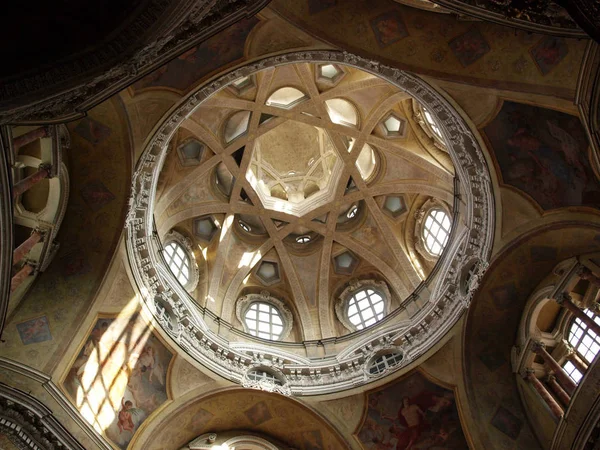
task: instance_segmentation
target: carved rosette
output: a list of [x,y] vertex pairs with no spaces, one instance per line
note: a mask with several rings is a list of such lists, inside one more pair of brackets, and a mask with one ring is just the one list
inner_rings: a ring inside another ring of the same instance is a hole
[[[283,360],[283,373],[292,395],[311,395],[335,392],[359,386],[369,381],[365,375],[365,360],[359,349],[386,336],[401,347],[407,364],[427,351],[446,334],[463,314],[471,299],[459,288],[460,278],[474,260],[487,262],[490,256],[494,229],[494,204],[489,171],[478,141],[459,114],[439,93],[417,76],[346,52],[328,51],[294,52],[263,59],[225,74],[189,95],[160,126],[144,151],[133,178],[132,194],[126,223],[128,256],[141,298],[150,311],[156,314],[156,295],[169,304],[179,326],[162,328],[189,355],[211,370],[236,383],[243,383],[244,376],[253,363],[253,353],[260,353],[265,360]],[[313,360],[306,353],[307,346],[324,346],[324,342],[285,343],[272,340],[265,344],[249,336],[242,342],[231,342],[208,327],[207,319],[218,320],[222,328],[228,328],[226,323],[197,305],[181,286],[171,284],[160,267],[159,243],[154,236],[153,220],[154,194],[169,142],[180,124],[200,103],[232,81],[270,67],[295,62],[330,63],[354,66],[384,79],[403,90],[427,107],[438,123],[456,169],[454,213],[453,222],[462,226],[454,226],[447,246],[431,275],[402,303],[402,307],[369,328],[346,337],[347,347],[340,353]],[[396,312],[405,308],[414,310],[410,320],[399,320]],[[458,192],[464,205],[459,207]],[[485,265],[478,276],[483,276]]]

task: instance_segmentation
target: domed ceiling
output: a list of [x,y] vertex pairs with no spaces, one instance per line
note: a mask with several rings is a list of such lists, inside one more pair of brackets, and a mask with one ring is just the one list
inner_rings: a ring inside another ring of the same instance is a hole
[[[310,373],[314,357],[320,358],[324,375],[346,370],[354,364],[342,361],[351,358],[361,367],[386,352],[395,356],[384,367],[408,363],[414,356],[407,352],[414,320],[426,320],[426,328],[440,320],[446,323],[436,334],[456,320],[446,318],[432,296],[443,296],[438,285],[450,269],[458,278],[480,273],[481,252],[488,253],[488,233],[473,235],[484,244],[467,248],[469,221],[475,220],[487,227],[489,210],[473,213],[471,185],[460,186],[453,161],[456,157],[446,144],[449,134],[460,131],[441,105],[418,96],[435,91],[415,84],[417,95],[358,64],[344,62],[342,54],[330,53],[327,60],[307,58],[305,54],[272,59],[234,72],[193,94],[165,124],[167,131],[159,131],[145,153],[149,159],[138,170],[138,186],[129,215],[130,249],[137,254],[141,293],[153,298],[150,306],[169,333],[203,342],[210,352],[215,351],[207,336],[215,332],[226,344],[220,355],[226,365],[238,367],[233,378],[248,385],[257,380],[246,372],[249,367],[268,369],[278,384],[290,387],[289,374],[295,372],[298,379]],[[455,252],[463,245],[460,263],[471,264],[470,271],[457,266],[443,250],[445,246]],[[139,231],[148,225],[160,239],[145,247]],[[151,208],[155,224],[149,226],[138,214]],[[455,147],[475,151],[473,139],[466,145],[457,137]],[[278,355],[255,354],[264,345]],[[477,194],[485,197],[487,188],[480,185]],[[367,344],[373,353],[368,356],[360,346]],[[218,360],[207,365],[218,372]],[[183,347],[200,347],[191,341]],[[150,154],[160,146],[161,155]]]

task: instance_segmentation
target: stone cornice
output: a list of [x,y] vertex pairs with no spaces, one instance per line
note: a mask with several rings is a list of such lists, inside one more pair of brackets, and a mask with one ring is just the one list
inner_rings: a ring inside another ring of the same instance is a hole
[[143,12],[114,39],[83,58],[58,64],[48,70],[3,83],[0,92],[0,123],[39,123],[64,122],[81,117],[91,108],[190,48],[239,20],[254,14],[265,6],[269,0],[179,0],[175,2],[164,0],[152,0]]
[[519,3],[526,3],[524,2],[516,2],[514,7],[511,0],[502,3],[490,1],[484,6],[479,2],[471,0],[431,0],[436,4],[444,7],[451,11],[485,21],[494,22],[502,25],[520,29],[530,32],[548,34],[558,36],[573,38],[582,38],[587,37],[586,33],[578,27],[576,23],[571,19],[564,19],[562,24],[552,22],[551,16],[535,10],[536,2],[531,2],[532,6],[530,9],[523,8]]
[[[434,89],[418,77],[407,72],[344,52],[311,51],[287,54],[263,59],[227,73],[189,95],[159,127],[143,153],[133,178],[132,193],[126,224],[128,256],[141,299],[163,329],[181,348],[202,365],[235,383],[241,383],[247,371],[265,360],[277,361],[277,367],[284,375],[292,395],[314,395],[334,392],[359,386],[372,381],[365,372],[366,356],[385,348],[395,341],[405,357],[395,370],[405,367],[434,346],[452,327],[468,307],[474,292],[468,289],[460,289],[464,272],[481,262],[477,275],[480,279],[485,271],[491,253],[494,225],[494,203],[490,177],[485,158],[476,138],[456,110]],[[235,80],[270,67],[297,62],[330,62],[352,66],[380,77],[422,102],[437,120],[456,169],[453,227],[448,245],[431,275],[403,302],[401,307],[368,329],[339,338],[295,343],[255,339],[230,325],[196,303],[180,286],[170,284],[160,264],[159,248],[153,224],[154,194],[170,140],[181,124],[203,101]],[[325,341],[346,346],[343,353],[312,359],[309,349],[325,345]],[[169,316],[157,313],[156,304],[170,305]],[[399,320],[400,314],[408,315],[409,320]],[[245,341],[243,352],[238,341]]]
[[4,127],[0,127],[0,338],[4,328],[10,295],[10,289],[13,249],[13,210],[12,187],[12,178],[10,166],[10,159],[11,151],[9,143],[10,131]]

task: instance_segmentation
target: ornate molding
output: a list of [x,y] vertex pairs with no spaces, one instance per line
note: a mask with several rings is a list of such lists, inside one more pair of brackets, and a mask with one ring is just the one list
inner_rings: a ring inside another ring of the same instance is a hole
[[474,17],[481,20],[494,22],[502,25],[516,28],[531,32],[574,38],[580,38],[587,37],[586,33],[578,27],[577,23],[558,5],[563,1],[538,0],[431,0],[435,3],[459,14]]
[[0,123],[66,122],[81,117],[90,109],[175,57],[244,17],[249,17],[265,7],[269,0],[179,0],[175,2],[164,0],[151,0],[141,14],[111,41],[78,59],[58,63],[50,69],[0,84]]
[[61,425],[48,408],[33,397],[21,391],[0,383],[0,429],[19,449],[36,450],[59,450],[63,449],[76,450],[84,450],[83,446]]
[[0,130],[0,338],[4,328],[10,295],[11,272],[12,268],[13,252],[13,210],[12,187],[12,176],[10,166],[10,155],[12,155],[12,150],[9,144],[10,134],[10,130],[5,127],[1,127]]
[[[494,233],[494,203],[489,171],[478,140],[455,109],[436,91],[420,78],[407,72],[345,52],[329,51],[306,51],[265,58],[229,72],[191,93],[161,124],[143,152],[132,182],[132,193],[126,223],[126,242],[130,264],[142,300],[166,333],[189,355],[214,372],[236,383],[241,383],[247,370],[255,364],[254,354],[262,354],[262,360],[279,361],[292,395],[311,395],[335,392],[359,386],[370,381],[364,373],[365,361],[362,350],[372,343],[388,339],[399,344],[405,356],[401,365],[405,366],[428,350],[448,332],[467,309],[470,299],[457,288],[462,273],[475,260],[489,262]],[[184,289],[171,283],[161,267],[160,244],[155,237],[153,221],[154,194],[169,142],[180,125],[203,101],[235,80],[270,67],[297,62],[330,63],[352,66],[385,79],[424,104],[439,124],[456,170],[454,211],[452,220],[457,226],[453,227],[448,245],[430,276],[394,311],[375,325],[344,337],[296,343],[260,340],[239,331],[207,309],[199,307]],[[346,348],[340,353],[312,359],[313,349],[334,344]],[[157,313],[157,304],[168,304],[170,309],[168,320]],[[216,328],[208,325],[213,321],[220,325]],[[458,192],[463,206],[458,207]],[[487,267],[482,266],[480,277]]]

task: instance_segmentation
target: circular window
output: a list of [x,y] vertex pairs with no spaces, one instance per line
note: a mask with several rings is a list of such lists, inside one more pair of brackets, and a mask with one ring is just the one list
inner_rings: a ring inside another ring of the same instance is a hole
[[244,316],[244,320],[248,331],[251,335],[270,340],[279,340],[283,330],[283,323],[280,312],[273,306],[267,303],[259,302],[255,302],[250,305]]
[[423,238],[427,251],[433,255],[438,256],[441,254],[447,242],[450,232],[451,224],[450,219],[447,213],[440,209],[434,209],[430,211],[425,220],[423,231]]
[[165,258],[167,265],[175,277],[182,286],[186,286],[190,280],[190,261],[186,251],[178,242],[170,242],[164,249]]
[[369,368],[369,374],[374,375],[378,375],[383,373],[387,371],[391,368],[399,364],[403,359],[403,353],[394,352],[392,353],[383,354],[373,360]]
[[347,311],[348,319],[358,330],[360,330],[373,324],[382,319],[384,315],[385,304],[383,296],[379,293],[372,289],[364,288],[355,292],[351,297],[348,303],[348,307]]

